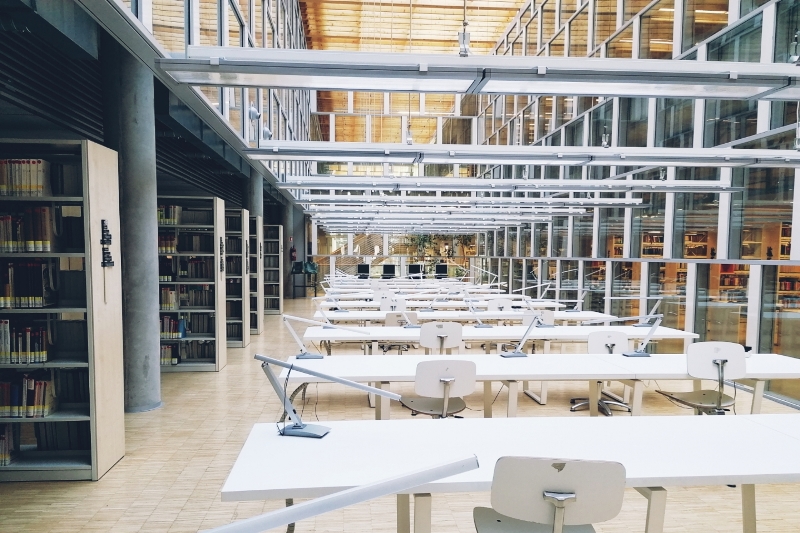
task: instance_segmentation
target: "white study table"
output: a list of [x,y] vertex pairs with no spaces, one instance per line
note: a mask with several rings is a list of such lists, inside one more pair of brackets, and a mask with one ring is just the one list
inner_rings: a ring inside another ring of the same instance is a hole
[[[417,487],[407,492],[415,497],[414,533],[430,533],[431,493],[489,492],[495,463],[502,456],[522,456],[615,461],[625,465],[628,487],[635,488],[649,500],[645,533],[662,533],[666,507],[666,488],[719,485],[742,485],[744,533],[756,533],[755,484],[800,483],[800,439],[780,430],[785,427],[800,428],[800,414],[746,416],[660,416],[599,418],[573,417],[431,419],[323,422],[332,430],[323,439],[280,437],[274,423],[255,424],[222,489],[222,501],[244,501],[292,498],[314,498],[474,454],[481,463],[478,469]],[[410,532],[409,494],[398,494],[398,533]]]
[[[377,352],[378,342],[405,343],[418,343],[420,338],[420,328],[388,327],[370,327],[348,326],[348,330],[311,326],[305,330],[303,339],[307,341],[327,343],[327,348],[330,353],[331,342],[352,342],[371,343],[373,353]],[[627,335],[630,340],[643,339],[650,331],[650,327],[622,326],[599,326],[573,325],[572,326],[534,327],[529,336],[529,341],[562,342],[586,342],[590,333],[598,331],[618,331]],[[496,326],[489,328],[483,328],[467,325],[462,328],[462,339],[464,343],[477,342],[487,342],[487,352],[489,343],[502,342],[518,342],[527,330],[527,326]],[[686,341],[700,337],[696,334],[666,327],[658,326],[652,340],[671,339],[682,339]]]
[[[493,382],[503,382],[509,389],[507,416],[516,417],[519,382],[536,381],[588,381],[590,416],[598,416],[597,404],[602,388],[598,385],[604,381],[626,381],[632,386],[631,415],[641,415],[643,380],[693,380],[687,370],[686,354],[653,354],[649,357],[632,358],[616,354],[537,354],[522,358],[503,358],[498,355],[470,355],[438,356],[412,355],[397,356],[387,355],[337,355],[320,359],[298,360],[291,356],[287,361],[309,369],[362,383],[373,383],[381,389],[393,382],[414,382],[417,364],[422,361],[447,359],[473,361],[476,365],[476,380],[484,383],[484,417],[491,417],[493,397],[491,386]],[[746,359],[747,374],[744,379],[756,380],[750,414],[760,414],[765,382],[771,379],[800,379],[800,359],[774,354],[754,354]],[[284,368],[279,378],[282,383],[287,377],[290,384],[326,382],[326,380],[298,372],[290,373]],[[375,415],[378,420],[389,419],[389,400],[378,396]]]
[[[443,299],[446,297],[441,296],[442,300],[431,302],[431,301],[411,299],[406,299],[406,307],[410,309],[430,307],[436,309],[450,310],[461,309],[468,309],[471,304],[475,308],[484,308],[488,307],[488,301],[483,299],[481,300],[466,302],[462,299]],[[380,308],[380,302],[372,300],[359,299],[357,300],[344,300],[337,301],[323,300],[319,302],[321,307],[327,308],[337,308],[350,310],[357,309],[376,309]],[[527,303],[520,300],[516,300],[514,305],[524,308],[529,306],[535,309],[560,309],[567,306],[562,303],[549,300],[532,300]]]
[[[418,321],[447,321],[474,322],[478,319],[493,321],[497,320],[521,322],[526,313],[530,314],[531,310],[516,309],[514,310],[492,311],[478,311],[474,313],[470,311],[454,310],[412,311],[417,313]],[[317,320],[327,319],[334,323],[347,322],[384,322],[388,311],[372,310],[355,310],[346,312],[336,311],[316,312],[313,318]],[[554,311],[554,319],[557,323],[578,322],[607,319],[611,320],[617,318],[613,315],[591,311],[560,311]]]

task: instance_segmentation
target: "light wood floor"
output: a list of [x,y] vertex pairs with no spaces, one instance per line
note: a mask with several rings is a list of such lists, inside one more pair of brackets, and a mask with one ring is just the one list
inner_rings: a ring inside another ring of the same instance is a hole
[[[276,397],[252,355],[257,352],[284,358],[297,350],[278,317],[268,317],[266,333],[254,337],[248,349],[229,349],[228,366],[219,373],[166,374],[162,378],[164,408],[148,413],[126,415],[127,455],[98,482],[20,483],[0,484],[0,532],[196,532],[284,506],[284,501],[221,503],[219,491],[254,422],[275,422],[281,414]],[[704,487],[669,491],[665,532],[738,533],[742,531],[739,489],[724,487]],[[297,524],[297,533],[395,532],[395,499],[389,496]],[[757,486],[759,532],[800,532],[800,485]],[[324,420],[375,418],[363,393],[332,385],[309,386],[305,407],[305,418]],[[487,493],[434,495],[433,526],[434,533],[474,533],[471,515],[474,506],[489,504]],[[551,383],[549,403],[544,407],[520,396],[519,416],[587,416],[587,412],[569,413],[569,398],[585,395],[585,384]],[[646,499],[629,489],[620,516],[596,527],[601,533],[643,533]],[[649,384],[643,405],[647,415],[689,416],[690,412],[676,407],[654,393],[656,383]],[[309,300],[287,300],[286,312],[310,317],[314,310]],[[469,399],[465,417],[482,417],[482,384]],[[507,396],[497,384],[496,416],[504,416]],[[737,411],[749,412],[750,394],[738,392]],[[766,400],[762,412],[797,412]],[[394,404],[392,418],[406,418],[411,415]],[[675,391],[687,385],[671,382],[661,386]],[[404,388],[395,384],[392,389],[400,393]]]

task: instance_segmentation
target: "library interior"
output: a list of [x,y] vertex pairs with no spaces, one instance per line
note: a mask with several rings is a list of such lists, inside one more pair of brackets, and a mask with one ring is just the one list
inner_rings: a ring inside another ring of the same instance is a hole
[[800,533],[800,244],[793,246],[793,228],[800,223],[800,0],[0,0],[0,532],[331,533]]

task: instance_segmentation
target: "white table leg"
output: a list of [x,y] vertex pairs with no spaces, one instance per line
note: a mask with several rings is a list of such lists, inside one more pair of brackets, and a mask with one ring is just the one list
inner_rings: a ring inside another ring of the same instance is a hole
[[422,494],[414,494],[414,533],[431,533],[431,512],[432,510],[431,493],[424,493]]
[[492,404],[493,400],[492,389],[492,381],[484,381],[484,418],[492,418]]
[[397,494],[397,533],[410,533],[411,518],[410,515],[410,495],[406,494]]
[[543,344],[543,353],[551,353],[551,341],[549,340],[545,340]]
[[377,354],[379,348],[378,343],[379,345],[378,341],[374,340],[371,344],[371,354]]
[[541,405],[545,405],[547,402],[548,382],[542,381],[540,384],[540,391],[541,392],[537,393],[531,390],[526,386],[523,387],[524,394],[533,400]]
[[757,522],[756,515],[755,486],[754,484],[741,484],[742,498],[742,507],[743,533],[756,533],[757,529],[756,526]]
[[518,387],[519,383],[516,381],[507,381],[503,383],[505,383],[508,389],[508,395],[507,418],[516,417],[517,413],[518,397]]
[[661,487],[640,487],[635,489],[648,500],[648,505],[645,530],[645,533],[663,533],[665,518],[667,491]]
[[635,380],[633,383],[632,392],[632,400],[630,404],[631,408],[631,415],[636,416],[641,415],[642,407],[642,401],[644,386],[643,382],[639,380]]
[[752,401],[751,410],[751,414],[760,414],[765,386],[765,381],[761,380],[757,380],[754,385]]
[[595,417],[599,415],[598,403],[600,398],[600,392],[602,389],[602,381],[591,380],[589,383],[589,396],[588,394],[589,408],[590,416]]
[[529,381],[523,381],[522,384],[522,390],[527,390],[529,387]]
[[[375,420],[386,420],[390,419],[390,403],[389,399],[382,396],[377,396],[375,400],[377,405],[376,404]],[[376,382],[374,387],[381,389],[389,389],[389,382]]]

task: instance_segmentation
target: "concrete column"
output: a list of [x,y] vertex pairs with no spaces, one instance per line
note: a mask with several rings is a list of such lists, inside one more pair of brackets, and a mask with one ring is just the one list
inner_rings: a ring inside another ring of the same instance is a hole
[[157,197],[154,98],[154,82],[152,72],[126,51],[120,50],[118,57],[118,105],[119,129],[118,133],[122,262],[124,365],[125,373],[125,412],[147,411],[161,407],[158,259]]
[[264,216],[264,206],[263,197],[264,193],[263,180],[263,176],[255,169],[251,167],[250,174],[250,178],[246,185],[244,193],[244,203],[245,207],[249,212],[251,216]]

